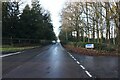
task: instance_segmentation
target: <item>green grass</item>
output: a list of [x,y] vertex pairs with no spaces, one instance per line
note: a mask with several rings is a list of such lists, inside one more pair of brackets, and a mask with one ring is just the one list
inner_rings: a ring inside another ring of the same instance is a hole
[[37,46],[31,46],[19,47],[7,46],[6,45],[1,47],[0,48],[0,53],[1,51],[4,52],[12,52],[19,51],[27,49],[32,49],[30,48],[39,47]]

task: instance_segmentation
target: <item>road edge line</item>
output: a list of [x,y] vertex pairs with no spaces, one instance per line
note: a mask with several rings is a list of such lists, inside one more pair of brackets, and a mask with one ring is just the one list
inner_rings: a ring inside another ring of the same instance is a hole
[[16,53],[12,53],[3,55],[0,56],[1,58],[10,56],[22,53],[23,52],[14,52]]

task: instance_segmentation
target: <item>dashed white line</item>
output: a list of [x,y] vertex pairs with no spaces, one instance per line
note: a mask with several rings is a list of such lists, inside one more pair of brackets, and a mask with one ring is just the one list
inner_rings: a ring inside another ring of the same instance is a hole
[[72,58],[74,59],[73,55]]
[[88,76],[91,77],[93,76],[87,71],[85,71]]
[[76,64],[79,64],[81,68],[85,70],[86,74],[90,77],[92,77],[92,75],[86,70],[85,69],[85,68],[82,64],[81,66],[79,61],[78,61],[68,52],[71,57],[78,63]]
[[83,69],[84,69],[86,68],[81,65],[79,66]]
[[77,64],[79,64],[81,63],[77,61]]
[[20,52],[15,52],[17,53],[12,53],[4,55],[1,55],[0,57],[5,57],[17,54],[22,53]]
[[74,60],[76,61],[75,57]]
[[71,54],[68,52],[67,52],[67,53]]

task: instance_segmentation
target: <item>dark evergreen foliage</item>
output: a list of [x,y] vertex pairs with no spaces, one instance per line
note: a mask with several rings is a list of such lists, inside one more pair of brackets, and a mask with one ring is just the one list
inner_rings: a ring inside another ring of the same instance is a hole
[[45,13],[45,11],[41,6],[39,3],[39,1],[35,1],[37,2],[32,2],[32,8],[28,7],[30,6],[28,5],[27,4],[23,10],[23,12],[24,13],[20,14],[19,7],[18,3],[14,2],[3,2],[2,7],[2,16],[3,24],[2,22],[3,28],[2,33],[3,33],[2,37],[5,38],[17,38],[32,39],[49,40],[54,40],[56,38],[54,33],[53,30],[53,26],[51,22],[50,15],[50,13],[49,12]]

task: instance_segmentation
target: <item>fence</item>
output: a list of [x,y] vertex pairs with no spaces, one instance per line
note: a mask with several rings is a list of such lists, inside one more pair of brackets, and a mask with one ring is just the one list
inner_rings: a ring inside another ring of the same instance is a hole
[[51,43],[51,41],[50,40],[46,40],[32,39],[28,39],[14,38],[2,38],[2,45],[10,45],[17,46],[21,46],[34,45],[46,45]]

